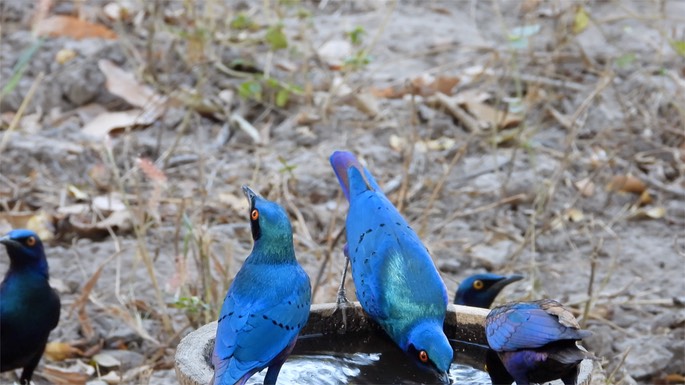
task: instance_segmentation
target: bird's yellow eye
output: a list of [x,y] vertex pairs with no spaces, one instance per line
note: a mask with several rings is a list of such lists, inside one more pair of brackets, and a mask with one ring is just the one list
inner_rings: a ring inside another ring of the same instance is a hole
[[479,290],[483,289],[484,285],[483,281],[481,280],[477,280],[473,282],[473,287],[474,289]]
[[253,209],[250,216],[253,221],[258,219],[259,217],[259,211],[257,209]]
[[36,238],[32,236],[31,236],[26,239],[25,244],[30,247],[33,247],[36,243]]
[[427,363],[429,358],[427,353],[425,350],[421,350],[418,355],[419,359],[422,363]]

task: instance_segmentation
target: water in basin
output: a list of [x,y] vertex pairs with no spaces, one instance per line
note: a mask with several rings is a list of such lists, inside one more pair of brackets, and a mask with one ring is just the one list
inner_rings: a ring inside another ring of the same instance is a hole
[[[436,376],[429,372],[422,370],[384,335],[377,332],[360,332],[360,333],[341,335],[309,335],[300,337],[293,353],[282,367],[278,379],[278,385],[293,384],[329,385],[356,384],[360,385],[375,384],[435,384],[440,383]],[[450,368],[449,375],[452,384],[491,384],[488,374],[475,368],[483,369],[484,364],[485,348],[479,345],[466,344],[459,341],[450,341],[455,350],[455,360]],[[266,369],[252,377],[246,384],[251,385],[262,385]]]

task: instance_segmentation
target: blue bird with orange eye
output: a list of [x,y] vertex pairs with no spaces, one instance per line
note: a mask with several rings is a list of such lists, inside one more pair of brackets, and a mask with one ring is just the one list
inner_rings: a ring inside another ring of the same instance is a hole
[[357,297],[366,313],[379,324],[397,345],[423,368],[433,371],[444,381],[448,380],[447,374],[453,358],[453,350],[443,330],[443,325],[448,301],[446,288],[425,246],[383,192],[367,169],[361,165],[354,155],[348,152],[336,151],[330,156],[330,162],[349,203],[346,225],[347,244],[345,250],[351,264]]
[[483,273],[474,275],[467,278],[459,285],[455,295],[454,304],[484,308],[489,308],[492,304],[499,293],[504,287],[513,282],[523,279],[523,276],[517,275],[504,276],[490,273]]
[[526,385],[530,383],[541,383],[560,379],[567,385],[573,385],[577,382],[579,364],[586,358],[595,359],[594,355],[582,349],[577,345],[577,341],[590,336],[591,332],[581,329],[575,317],[558,302],[550,299],[536,301],[511,303],[493,308],[486,318],[486,336],[490,348],[496,352],[504,367],[510,376],[496,370],[491,372],[493,383],[511,383],[512,378],[519,385]]
[[0,238],[0,243],[4,245],[10,258],[10,266],[0,286],[0,371],[4,371],[23,368],[20,378],[20,384],[30,384],[33,373],[43,354],[50,333],[58,324],[61,304],[58,294],[49,284],[49,269],[42,242],[35,232],[23,229],[16,229]]
[[254,242],[253,249],[236,275],[225,298],[218,321],[216,340],[212,358],[215,372],[211,385],[243,385],[252,375],[268,367],[264,381],[265,385],[275,384],[281,367],[294,347],[297,336],[308,320],[311,301],[311,289],[309,277],[298,263],[294,251],[292,229],[287,213],[281,206],[258,195],[246,186],[242,186],[249,203],[251,232]]

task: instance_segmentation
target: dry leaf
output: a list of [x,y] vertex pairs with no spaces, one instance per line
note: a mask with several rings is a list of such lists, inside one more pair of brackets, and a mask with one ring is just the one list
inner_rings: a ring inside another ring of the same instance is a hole
[[126,210],[126,206],[120,197],[116,192],[111,194],[94,197],[91,203],[92,207],[97,210],[103,212],[115,212],[122,211]]
[[613,177],[606,187],[607,191],[620,192],[624,192],[638,194],[642,194],[647,188],[646,184],[639,179],[631,175],[618,175]]
[[582,211],[578,209],[574,208],[570,208],[565,211],[564,215],[565,219],[571,222],[579,222],[583,220],[584,219],[584,215]]
[[76,57],[76,53],[74,50],[70,49],[63,48],[56,53],[55,57],[55,61],[60,64],[64,64],[70,61]]
[[46,346],[44,354],[47,358],[53,361],[60,361],[77,356],[82,356],[83,352],[79,349],[72,346],[71,344],[63,342],[49,342]]
[[654,201],[653,200],[651,196],[648,191],[649,190],[646,190],[641,193],[639,198],[638,203],[641,206],[645,206],[650,204]]
[[[149,111],[153,108],[160,108],[166,102],[166,98],[157,94],[153,89],[146,85],[139,83],[133,74],[124,70],[108,60],[103,59],[98,61],[98,65],[101,71],[106,77],[106,86],[109,92],[120,97],[133,106],[145,109]],[[160,111],[158,116],[162,114]]]
[[74,366],[67,368],[63,368],[51,365],[44,365],[40,373],[44,377],[51,383],[57,385],[85,385],[88,380],[91,376],[87,371],[84,364],[77,360]]
[[119,367],[122,363],[112,355],[105,352],[101,352],[96,354],[92,358],[95,363],[100,366],[107,368]]
[[379,112],[379,107],[377,99],[371,93],[365,92],[360,93],[355,93],[354,98],[355,106],[362,112],[371,118],[377,116]]
[[460,82],[460,78],[455,76],[439,76],[434,78],[429,75],[425,74],[410,80],[410,81],[400,86],[392,86],[384,88],[379,88],[371,87],[368,92],[375,97],[393,99],[398,98],[402,98],[407,95],[419,95],[425,97],[434,95],[438,92],[447,95],[452,95],[452,89]]
[[522,122],[522,117],[515,113],[508,113],[505,111],[498,110],[484,103],[474,102],[467,102],[465,106],[469,113],[475,117],[481,124],[491,128],[503,129],[517,126]]
[[666,208],[659,206],[658,207],[646,208],[640,208],[629,214],[628,219],[660,219],[664,217],[666,213]]
[[135,109],[133,110],[117,112],[107,112],[100,115],[86,124],[82,129],[83,133],[96,138],[102,138],[116,131],[131,127],[140,126],[146,126],[152,124],[158,117],[146,115],[141,109]]
[[595,185],[590,178],[584,178],[582,179],[577,181],[573,183],[575,188],[578,190],[583,197],[590,197],[594,195],[595,187]]
[[117,39],[116,33],[103,25],[89,22],[72,16],[57,15],[46,18],[36,25],[35,32],[38,36],[63,37],[68,37],[79,40],[89,38]]

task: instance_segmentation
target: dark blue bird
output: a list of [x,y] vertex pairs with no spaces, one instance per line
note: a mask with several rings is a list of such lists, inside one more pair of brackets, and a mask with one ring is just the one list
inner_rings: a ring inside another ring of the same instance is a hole
[[351,263],[357,297],[365,311],[383,328],[395,343],[421,366],[437,373],[443,381],[447,380],[447,373],[453,358],[453,351],[443,330],[443,326],[448,300],[445,286],[427,250],[419,238],[384,194],[372,176],[350,152],[335,151],[329,159],[344,193],[350,204],[346,222],[347,254]]
[[218,385],[244,384],[253,374],[268,367],[263,384],[275,384],[281,367],[294,347],[299,332],[308,320],[311,301],[311,288],[309,278],[295,258],[291,225],[287,213],[280,205],[262,198],[244,185],[243,190],[249,202],[251,231],[254,242],[253,249],[236,275],[225,298],[219,318],[215,346],[212,358],[215,374],[211,384]]
[[58,294],[48,283],[49,276],[48,265],[42,242],[32,230],[17,229],[0,238],[0,243],[4,244],[10,259],[10,266],[0,286],[0,371],[24,368],[20,377],[20,384],[29,384],[33,373],[43,354],[50,333],[58,324],[60,312],[60,300]]
[[[533,383],[540,383],[560,379],[567,385],[575,384],[578,376],[578,366],[584,358],[595,358],[592,354],[579,348],[576,342],[591,335],[591,331],[581,330],[574,316],[558,302],[550,299],[536,301],[511,303],[492,309],[486,318],[486,335],[489,346],[496,352],[505,368],[518,385]],[[505,380],[501,378],[497,381]]]
[[519,275],[503,276],[490,273],[484,273],[471,276],[462,281],[457,290],[455,295],[454,304],[484,308],[489,308],[498,294],[504,287],[513,282],[523,279],[523,276]]

